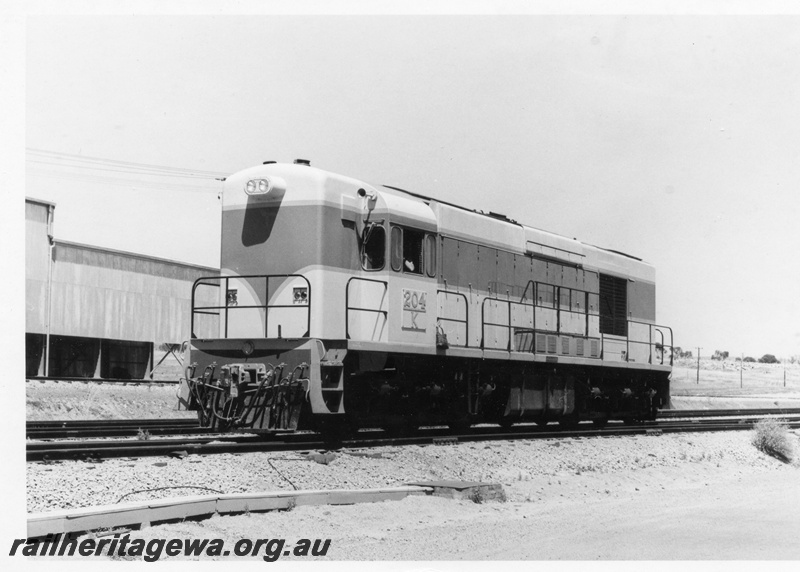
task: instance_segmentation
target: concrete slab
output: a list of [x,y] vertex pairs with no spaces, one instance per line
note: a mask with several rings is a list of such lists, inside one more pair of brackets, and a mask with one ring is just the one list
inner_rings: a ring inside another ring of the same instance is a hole
[[412,486],[419,486],[432,489],[432,495],[446,498],[472,500],[477,503],[496,501],[497,502],[505,502],[507,498],[501,484],[493,483],[485,483],[466,481],[440,480],[442,481],[427,481],[408,483]]
[[43,537],[49,534],[79,533],[102,528],[117,528],[194,517],[202,517],[217,514],[282,510],[301,505],[335,505],[400,500],[406,496],[432,494],[435,490],[429,487],[408,485],[375,489],[285,491],[274,492],[180,497],[138,502],[29,514],[27,532],[29,538]]

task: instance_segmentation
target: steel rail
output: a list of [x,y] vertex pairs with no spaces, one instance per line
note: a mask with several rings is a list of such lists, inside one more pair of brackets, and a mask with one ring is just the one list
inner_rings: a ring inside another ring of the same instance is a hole
[[70,420],[50,420],[26,421],[26,428],[71,428],[90,427],[94,428],[107,427],[134,426],[184,425],[197,424],[197,419],[194,417],[187,417],[183,418],[161,419],[152,418],[138,419],[124,419]]
[[114,437],[137,436],[140,431],[145,432],[150,435],[171,435],[204,433],[209,431],[199,427],[196,418],[182,418],[180,419],[150,419],[51,421],[35,421],[26,423],[26,437],[30,439],[53,439],[103,437]]
[[[26,437],[34,439],[46,439],[137,436],[139,430],[146,431],[152,435],[183,435],[207,433],[211,431],[198,427],[196,418],[177,418],[173,419],[75,420],[47,420],[26,422]],[[765,408],[759,409],[693,410],[666,410],[659,412],[658,419],[698,418],[736,416],[759,416],[776,415],[787,416],[800,415],[800,408]]]
[[663,410],[658,412],[658,419],[690,418],[699,417],[746,416],[747,415],[756,416],[779,415],[800,415],[800,408],[768,408],[756,409],[740,408],[742,409],[696,410]]
[[[90,461],[118,457],[139,457],[178,454],[206,454],[314,450],[347,447],[365,447],[443,444],[459,442],[534,439],[556,439],[573,437],[601,437],[688,432],[723,431],[751,429],[758,418],[745,417],[739,419],[649,422],[633,426],[614,423],[600,429],[587,424],[581,427],[555,431],[528,425],[507,429],[492,427],[478,427],[462,434],[454,435],[445,429],[423,429],[415,436],[401,437],[388,437],[381,431],[361,432],[353,438],[347,438],[337,442],[327,441],[315,434],[287,434],[269,437],[240,435],[187,440],[182,439],[107,441],[96,441],[27,443],[27,461],[84,460]],[[800,419],[787,422],[789,428],[800,428]]]
[[168,380],[154,380],[147,378],[97,378],[58,376],[37,376],[33,377],[26,377],[26,383],[38,382],[43,383],[47,381],[53,381],[65,383],[80,383],[87,384],[91,383],[100,384],[104,383],[129,385],[175,385],[180,383],[180,379]]

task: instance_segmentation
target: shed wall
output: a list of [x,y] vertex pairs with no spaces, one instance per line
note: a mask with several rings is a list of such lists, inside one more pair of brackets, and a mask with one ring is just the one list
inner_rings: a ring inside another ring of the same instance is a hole
[[[51,335],[161,343],[176,343],[189,338],[189,317],[192,282],[202,276],[217,275],[219,270],[85,245],[56,241],[53,254],[53,269],[51,292]],[[49,247],[47,232],[47,204],[27,199],[26,204],[26,333],[41,334],[46,333],[47,280]]]

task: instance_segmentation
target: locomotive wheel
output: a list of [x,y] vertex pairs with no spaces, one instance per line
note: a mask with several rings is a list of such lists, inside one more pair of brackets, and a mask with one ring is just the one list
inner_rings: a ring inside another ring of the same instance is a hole
[[335,419],[330,419],[314,420],[314,431],[320,433],[326,443],[338,444],[342,441],[352,438],[355,432],[354,428],[344,419],[338,417]]
[[579,423],[579,419],[575,416],[570,416],[568,417],[563,417],[558,420],[558,423],[560,427],[567,430],[571,430],[577,428]]
[[463,432],[469,429],[471,425],[471,419],[466,415],[462,416],[462,417],[448,421],[448,426],[451,431],[456,432]]
[[382,428],[386,433],[392,437],[403,437],[410,436],[416,433],[419,428],[419,423],[415,420],[405,419],[400,422],[384,425]]

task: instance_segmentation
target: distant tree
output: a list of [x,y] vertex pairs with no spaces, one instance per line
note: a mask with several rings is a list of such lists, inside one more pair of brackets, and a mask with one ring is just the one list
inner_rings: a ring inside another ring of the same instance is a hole
[[684,352],[683,351],[680,357],[685,358],[692,358],[693,356],[693,354],[691,350],[688,350]]
[[771,364],[780,363],[779,361],[774,355],[770,354],[765,354],[759,359],[759,363]]
[[729,354],[729,352],[725,351],[715,350],[715,351],[711,359],[714,360],[724,360],[728,358]]
[[749,363],[754,363],[757,361],[752,357],[748,356],[744,358],[744,362]]
[[729,355],[730,355],[728,351],[724,351],[720,354],[722,355],[722,359],[728,359]]

